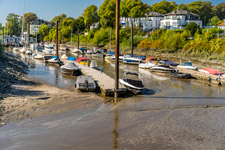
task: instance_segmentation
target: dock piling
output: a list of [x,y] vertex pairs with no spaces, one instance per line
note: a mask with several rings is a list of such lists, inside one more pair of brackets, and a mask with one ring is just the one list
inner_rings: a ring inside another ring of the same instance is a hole
[[58,20],[56,23],[56,52],[57,60],[59,61],[58,48],[59,44],[58,46]]

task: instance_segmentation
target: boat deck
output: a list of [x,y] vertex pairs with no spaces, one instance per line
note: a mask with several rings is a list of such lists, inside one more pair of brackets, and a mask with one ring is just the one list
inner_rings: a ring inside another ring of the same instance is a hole
[[[92,76],[97,83],[101,90],[103,96],[112,96],[114,95],[115,81],[114,79],[107,75],[103,72],[102,73],[99,71],[94,69],[87,66],[82,65],[76,62],[75,63],[81,70],[83,74],[88,75],[92,75]],[[119,87],[118,92],[117,90],[119,96],[123,96],[126,92],[126,87],[121,84],[119,84]],[[67,60],[63,62],[68,62],[68,60]]]

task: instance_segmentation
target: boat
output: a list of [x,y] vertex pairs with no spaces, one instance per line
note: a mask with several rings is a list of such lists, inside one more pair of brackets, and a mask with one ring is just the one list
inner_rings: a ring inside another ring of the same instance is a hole
[[20,53],[25,53],[27,49],[24,47],[23,46],[20,50],[19,49]]
[[140,55],[136,56],[136,57],[143,60],[144,62],[146,60],[146,56],[142,55]]
[[180,65],[170,60],[162,60],[160,61],[159,62],[159,63],[164,64],[171,66],[176,66]]
[[13,47],[13,51],[19,51],[20,48],[18,47]]
[[92,56],[92,52],[93,54],[92,50],[86,50],[88,51],[84,54],[87,56]]
[[146,62],[148,62],[157,63],[158,61],[156,57],[151,57],[146,60]]
[[124,74],[123,79],[119,79],[119,82],[125,86],[126,88],[127,86],[127,89],[131,91],[135,94],[137,94],[141,92],[142,92],[142,91],[144,88],[144,86],[141,80],[140,79],[140,75],[138,73],[129,71],[125,71]]
[[75,48],[70,52],[75,53],[79,53],[81,51],[79,49]]
[[104,55],[106,55],[105,58],[106,60],[110,60],[113,55],[114,57],[115,53],[111,51],[107,54]]
[[[125,56],[121,55],[119,57],[119,61],[123,61],[124,57]],[[110,59],[110,61],[115,61],[115,55],[113,55]]]
[[33,53],[32,55],[34,59],[37,59],[42,60],[44,57],[45,56],[39,53]]
[[79,57],[76,59],[76,63],[77,62],[83,65],[88,66],[90,65],[90,59],[86,57]]
[[180,73],[179,70],[174,70],[170,72],[170,74],[172,77],[184,79],[190,79],[191,78],[191,74],[187,73]]
[[44,56],[43,59],[45,63],[48,63],[48,60],[52,59],[52,56]]
[[104,56],[104,54],[99,51],[95,52],[97,53],[92,53],[92,57],[96,57],[103,58]]
[[78,76],[76,82],[75,81],[75,86],[78,90],[83,91],[94,91],[96,88],[96,84],[92,76]]
[[181,68],[193,70],[197,70],[197,67],[193,66],[191,62],[186,62],[182,65],[178,65],[177,68]]
[[32,55],[32,51],[31,50],[27,50],[24,52],[28,55]]
[[78,76],[82,74],[81,69],[76,65],[72,62],[70,62],[66,63],[66,64],[61,66],[60,69],[60,71],[64,74],[76,76]]
[[95,60],[91,60],[90,67],[97,70],[102,71],[103,71],[101,67],[97,66],[97,62]]
[[170,72],[174,69],[171,68],[167,65],[158,64],[158,65],[152,67],[151,70],[152,72],[156,72],[163,73]]
[[137,65],[144,62],[142,59],[136,57],[138,56],[135,55],[125,55],[123,61],[123,63],[128,64],[132,64]]
[[71,55],[68,59],[68,60],[73,61],[77,60],[72,56]]
[[139,64],[139,68],[148,69],[149,69],[154,66],[156,66],[156,64],[148,61],[145,63],[141,63]]
[[50,58],[45,56],[44,59],[46,59],[45,62],[51,64],[57,64],[61,65],[64,63],[61,61],[60,60],[57,56],[50,56]]
[[81,47],[79,51],[81,54],[85,54],[87,52],[87,48],[83,47],[82,48]]
[[55,51],[54,46],[49,44],[45,44],[43,52],[44,53],[48,55],[52,55],[54,52]]
[[67,60],[69,58],[65,55],[67,54],[63,54],[61,57],[61,59]]
[[198,71],[203,72],[208,74],[217,75],[222,75],[225,73],[220,72],[217,70],[213,68],[204,68],[206,69],[202,69]]

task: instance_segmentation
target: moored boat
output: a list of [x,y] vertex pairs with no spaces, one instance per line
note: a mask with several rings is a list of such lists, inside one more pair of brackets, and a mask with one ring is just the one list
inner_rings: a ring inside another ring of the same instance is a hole
[[149,69],[154,66],[156,66],[156,64],[148,61],[145,63],[141,63],[139,64],[139,68],[148,69]]
[[78,76],[76,82],[75,81],[75,86],[78,90],[83,91],[94,91],[96,88],[96,84],[92,76]]
[[213,68],[206,68],[204,69],[198,70],[201,72],[207,73],[208,74],[217,75],[221,75],[225,74]]
[[79,49],[75,48],[70,52],[75,53],[79,53],[81,51]]
[[170,72],[170,74],[172,77],[184,79],[190,79],[191,78],[191,74],[187,73],[180,73],[179,70],[174,70]]
[[48,55],[52,55],[53,54],[55,50],[53,45],[47,44],[44,46],[43,54],[44,53]]
[[90,67],[97,70],[102,71],[102,68],[98,66],[97,67],[97,62],[95,60],[91,60]]
[[94,53],[92,53],[92,57],[94,57],[103,58],[104,56],[104,54],[99,51],[98,51]]
[[151,69],[152,72],[156,72],[163,73],[170,72],[174,69],[171,68],[167,65],[155,65],[157,66],[153,66]]
[[77,76],[82,74],[80,68],[72,62],[70,62],[66,63],[66,64],[61,66],[60,69],[60,71],[64,74],[70,75]]
[[39,53],[33,53],[32,55],[34,59],[37,59],[42,60],[44,57],[45,56]]
[[76,59],[76,63],[77,62],[83,65],[88,66],[90,65],[90,59],[86,57],[79,57]]
[[191,62],[186,62],[182,65],[178,65],[177,68],[181,68],[193,70],[197,70],[197,67],[193,66]]
[[124,57],[123,62],[123,63],[128,64],[132,64],[137,65],[144,62],[142,59],[135,57]]

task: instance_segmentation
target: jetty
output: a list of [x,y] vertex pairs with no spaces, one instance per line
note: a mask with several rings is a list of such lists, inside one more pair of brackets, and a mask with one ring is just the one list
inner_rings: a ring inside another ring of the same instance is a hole
[[197,70],[192,70],[181,68],[176,68],[180,71],[179,72],[183,73],[187,73],[191,74],[191,76],[195,78],[200,80],[204,80],[208,82],[209,83],[220,85],[225,86],[225,77],[221,76],[220,78],[218,75],[214,75],[202,72],[196,71]]
[[[81,70],[83,74],[87,75],[91,75],[94,79],[100,88],[102,96],[114,96],[115,88],[115,80],[109,76],[105,74],[105,73],[92,68],[87,66],[85,66],[76,62],[67,60],[64,60],[64,62],[74,62]],[[127,89],[126,88],[124,85],[120,84],[119,85],[119,90],[118,88],[117,92],[119,96],[124,96],[124,93],[125,95]]]

